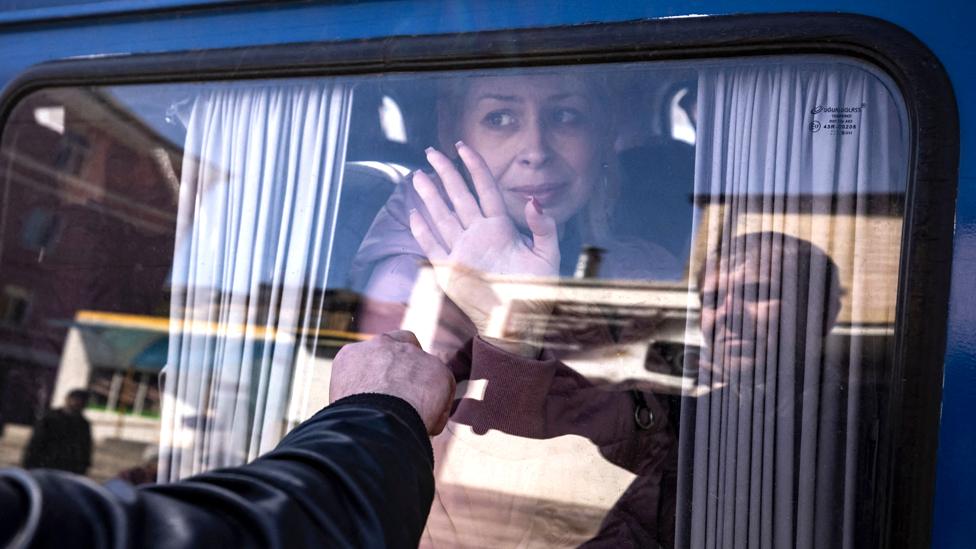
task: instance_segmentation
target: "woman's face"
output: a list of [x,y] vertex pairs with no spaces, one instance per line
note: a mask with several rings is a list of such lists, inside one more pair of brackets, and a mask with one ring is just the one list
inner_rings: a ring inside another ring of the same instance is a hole
[[540,76],[486,77],[476,79],[467,90],[460,109],[459,134],[462,140],[482,155],[497,181],[509,213],[519,225],[525,227],[524,206],[530,198],[535,197],[545,212],[561,224],[578,212],[590,197],[595,181],[599,179],[602,161],[599,126],[605,121],[600,120],[593,98],[582,81],[574,77]]

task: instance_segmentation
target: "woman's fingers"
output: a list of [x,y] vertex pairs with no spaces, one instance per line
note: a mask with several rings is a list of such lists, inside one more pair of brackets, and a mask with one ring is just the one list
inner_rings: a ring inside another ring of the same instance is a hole
[[447,156],[431,147],[425,151],[427,159],[440,178],[461,224],[466,228],[477,219],[482,217],[482,212],[475,197],[470,192],[463,177],[454,164]]
[[409,214],[409,223],[411,232],[417,242],[427,257],[431,262],[438,261],[442,261],[447,258],[448,253],[443,247],[437,239],[425,218],[416,210],[411,210]]
[[481,155],[461,141],[457,141],[456,148],[461,158],[471,175],[474,186],[477,193],[482,211],[485,217],[493,217],[507,215],[503,199],[491,172]]
[[439,236],[441,241],[446,245],[448,250],[452,249],[455,242],[464,229],[458,219],[443,200],[430,176],[419,170],[414,172],[412,180],[414,188],[426,207],[434,224],[432,228],[437,231],[435,239]]
[[525,217],[527,225],[533,235],[533,251],[552,265],[559,265],[560,257],[557,226],[553,218],[545,214],[534,197],[525,204]]

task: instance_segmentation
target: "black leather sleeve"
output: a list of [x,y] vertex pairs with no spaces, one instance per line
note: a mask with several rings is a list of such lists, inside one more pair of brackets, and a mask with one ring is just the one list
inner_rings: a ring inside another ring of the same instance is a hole
[[0,534],[14,533],[13,544],[42,547],[417,547],[432,502],[434,489],[432,449],[423,424],[415,410],[403,400],[386,395],[364,394],[341,399],[294,429],[274,450],[247,465],[208,472],[174,483],[138,489],[118,480],[101,486],[83,477],[52,471],[0,470]]

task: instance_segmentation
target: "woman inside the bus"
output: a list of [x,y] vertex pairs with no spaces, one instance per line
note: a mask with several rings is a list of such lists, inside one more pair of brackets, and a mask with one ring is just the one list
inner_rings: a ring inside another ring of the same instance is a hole
[[[507,531],[519,539],[534,536],[548,545],[575,545],[584,541],[645,542],[656,540],[663,470],[674,442],[664,409],[649,392],[609,390],[561,363],[558,349],[546,348],[549,340],[570,337],[586,346],[610,344],[622,337],[606,324],[586,333],[556,334],[545,328],[554,304],[532,299],[509,303],[507,321],[501,329],[491,313],[500,302],[488,279],[498,275],[553,283],[573,274],[585,245],[602,250],[597,278],[643,280],[673,277],[679,268],[672,256],[652,243],[616,238],[608,230],[618,181],[614,125],[608,85],[600,78],[578,74],[531,73],[511,76],[485,76],[451,80],[442,86],[437,109],[440,147],[425,151],[432,171],[415,171],[409,184],[401,185],[377,216],[359,250],[352,270],[365,279],[366,304],[359,315],[359,330],[370,332],[399,327],[423,262],[430,262],[438,286],[448,299],[437,312],[437,329],[430,347],[448,361],[459,383],[470,380],[467,394],[457,402],[445,435],[434,441],[439,484],[426,539],[436,545],[483,544]],[[494,531],[473,526],[472,520],[506,526]],[[628,486],[640,486],[640,495],[632,493],[615,505]]]

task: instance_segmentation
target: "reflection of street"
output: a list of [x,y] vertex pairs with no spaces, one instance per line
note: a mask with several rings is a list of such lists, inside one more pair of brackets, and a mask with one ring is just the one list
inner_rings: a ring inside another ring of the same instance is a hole
[[169,297],[165,286],[171,262],[178,187],[174,168],[182,163],[182,149],[105,91],[58,88],[40,91],[21,101],[8,118],[0,159],[7,183],[2,234],[3,265],[0,274],[0,412],[9,427],[20,425],[27,429],[50,408],[59,406],[71,389],[93,389],[92,405],[108,409],[126,409],[138,416],[158,415],[157,367],[150,357],[125,353],[150,349],[137,340],[146,334],[91,322],[83,314],[165,315]]
[[[62,400],[72,389],[83,388],[92,390],[93,398],[84,414],[91,424],[94,447],[92,466],[86,474],[95,480],[103,481],[116,476],[119,472],[143,464],[148,449],[155,450],[159,445],[160,422],[158,416],[159,403],[157,374],[165,361],[168,319],[155,317],[81,310],[77,312],[68,330],[54,389],[54,403]],[[23,449],[30,437],[32,426],[8,424],[0,444],[0,466],[20,466],[22,461]]]
[[[145,442],[103,435],[115,429],[115,419],[107,414],[100,418],[93,417],[90,412],[86,412],[86,416],[91,421],[95,440],[92,466],[88,471],[87,476],[99,482],[113,478],[121,471],[138,465],[142,462],[146,448],[155,445]],[[32,428],[28,426],[7,424],[0,440],[0,467],[13,467],[20,466],[24,447],[29,440]],[[158,421],[155,421],[155,433],[158,438]]]
[[513,436],[493,429],[479,436],[470,427],[451,421],[441,435],[433,439],[437,485],[437,497],[432,507],[428,524],[429,531],[435,540],[446,540],[453,546],[476,547],[564,547],[577,546],[596,534],[604,518],[636,476],[632,473],[606,460],[594,443],[579,435],[566,435],[544,440]]

